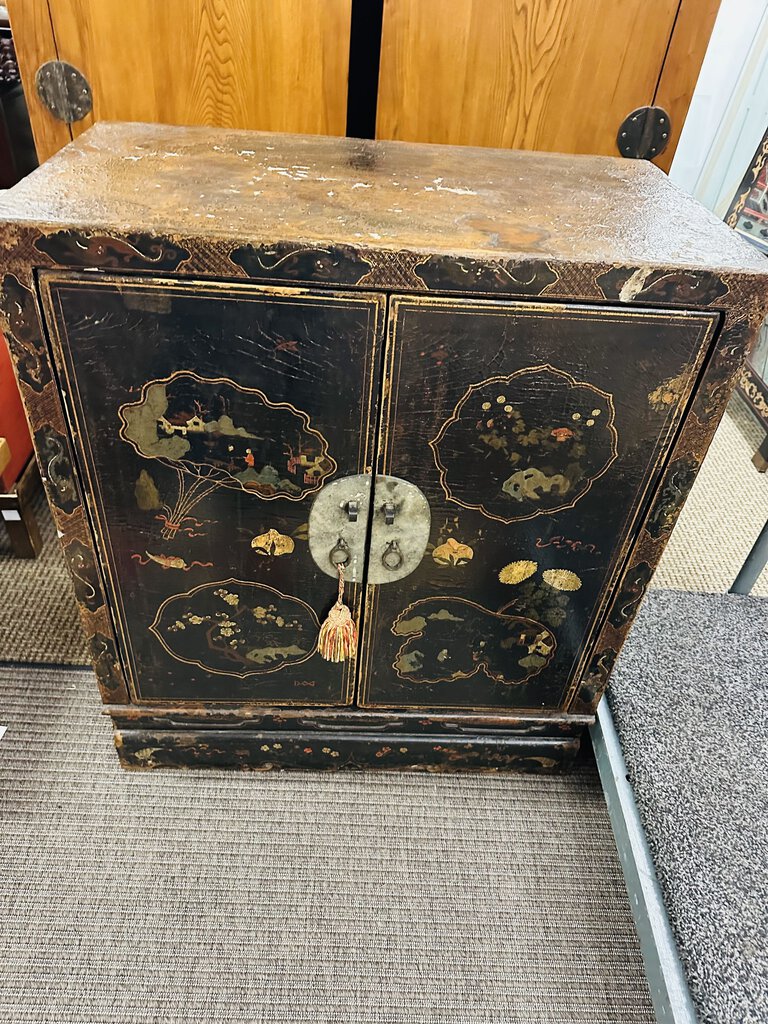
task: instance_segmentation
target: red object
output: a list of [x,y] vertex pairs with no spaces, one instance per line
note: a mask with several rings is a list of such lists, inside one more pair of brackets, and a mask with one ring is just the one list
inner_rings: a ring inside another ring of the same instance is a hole
[[556,441],[560,443],[568,440],[574,436],[573,431],[566,427],[552,429],[550,436],[554,437]]
[[8,492],[16,482],[32,453],[32,444],[24,412],[13,371],[9,351],[4,337],[0,334],[0,436],[7,440],[11,453],[11,461],[0,478],[1,489]]

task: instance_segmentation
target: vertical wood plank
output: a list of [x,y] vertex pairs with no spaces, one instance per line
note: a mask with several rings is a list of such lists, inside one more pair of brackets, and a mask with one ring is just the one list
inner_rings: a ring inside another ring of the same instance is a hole
[[[155,0],[134,0],[129,4],[99,0],[50,0],[51,18],[59,57],[76,65],[92,85],[93,114],[71,125],[75,136],[100,119],[125,120],[311,133],[343,134],[346,126],[347,86],[351,0],[176,0],[172,3],[159,3]],[[27,12],[27,0],[17,0],[14,6]]]
[[662,70],[654,102],[665,108],[670,115],[671,127],[670,141],[666,150],[653,162],[667,172],[670,168],[718,12],[722,0],[681,0],[679,11]]
[[44,62],[56,59],[58,55],[51,21],[48,0],[8,0],[7,4],[16,52],[29,114],[38,159],[42,162],[72,140],[72,135],[69,126],[51,115],[38,98],[35,89],[35,77],[38,67]]
[[[11,449],[5,437],[0,436],[0,477],[11,462]],[[2,486],[1,481],[0,486]]]
[[377,129],[378,138],[617,155],[616,137],[620,123],[633,109],[652,102],[678,8],[677,0],[468,0],[385,0]]

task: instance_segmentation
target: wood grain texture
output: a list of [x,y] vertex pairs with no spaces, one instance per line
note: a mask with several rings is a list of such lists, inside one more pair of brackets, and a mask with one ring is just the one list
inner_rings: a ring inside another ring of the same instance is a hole
[[53,117],[38,99],[34,85],[36,71],[43,62],[56,59],[57,53],[49,9],[47,0],[9,0],[7,6],[10,16],[15,49],[20,70],[37,154],[41,163],[71,141],[72,136],[69,126]]
[[[58,55],[78,67],[89,81],[93,95],[93,113],[71,126],[75,136],[98,120],[123,120],[343,135],[346,121],[347,77],[351,0],[194,0],[176,0],[172,3],[138,0],[129,4],[99,0],[48,0]],[[29,63],[24,74],[26,93],[30,95],[35,70]],[[46,156],[69,139],[55,137],[47,144]]]
[[378,138],[616,155],[617,128],[629,112],[652,101],[678,6],[677,0],[484,0],[385,0],[377,127]]
[[681,0],[679,11],[658,86],[654,103],[663,107],[670,114],[671,132],[669,146],[654,162],[665,171],[669,170],[676,149],[720,5],[721,0]]

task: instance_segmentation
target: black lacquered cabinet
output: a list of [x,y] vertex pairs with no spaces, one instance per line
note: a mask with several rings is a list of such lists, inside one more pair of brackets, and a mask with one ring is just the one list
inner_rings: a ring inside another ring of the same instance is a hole
[[[766,305],[761,262],[730,231],[687,200],[703,228],[689,241],[682,226],[652,237],[677,195],[655,167],[617,161],[128,125],[97,127],[5,198],[3,309],[41,463],[122,759],[130,767],[181,765],[557,769],[571,761],[722,411],[744,349]],[[318,630],[335,597],[338,550],[346,563],[346,598],[360,631],[357,656],[337,665],[318,654]],[[555,212],[563,175],[572,180],[570,229]],[[702,230],[717,240],[722,267],[710,268]],[[88,188],[96,179],[110,186],[95,209]]]
[[[724,220],[764,255],[768,257],[768,131],[766,131],[732,200]],[[757,423],[767,432],[753,459],[753,463],[760,472],[768,470],[768,320],[763,325],[752,348],[747,354],[737,385],[736,391]]]

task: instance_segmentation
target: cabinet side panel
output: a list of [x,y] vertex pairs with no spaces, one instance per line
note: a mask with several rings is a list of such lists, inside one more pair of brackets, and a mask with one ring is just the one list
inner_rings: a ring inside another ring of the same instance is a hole
[[0,315],[3,329],[12,355],[20,391],[29,423],[41,475],[66,562],[71,575],[82,622],[102,697],[105,703],[124,704],[130,700],[119,656],[112,620],[107,605],[90,526],[84,505],[64,412],[44,335],[43,322],[30,271],[25,275],[4,274],[0,291]]
[[626,565],[612,593],[603,624],[588,663],[581,675],[573,680],[566,706],[573,713],[593,713],[605,690],[613,668],[647,591],[651,577],[650,567],[655,567],[661,557],[722,416],[741,369],[744,356],[762,324],[762,314],[757,310],[752,285],[733,281],[731,288],[732,312],[727,313],[715,346],[698,384],[697,391],[663,473],[657,484],[641,529],[629,553]]

